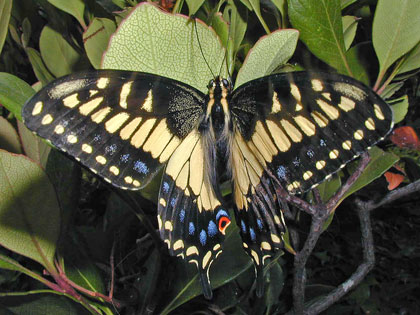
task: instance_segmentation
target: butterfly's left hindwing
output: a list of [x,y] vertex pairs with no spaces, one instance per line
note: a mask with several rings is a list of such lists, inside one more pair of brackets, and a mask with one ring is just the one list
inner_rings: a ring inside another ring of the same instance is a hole
[[199,131],[195,130],[186,137],[170,158],[165,170],[159,195],[158,216],[160,235],[167,245],[171,255],[181,256],[187,261],[196,265],[198,269],[204,293],[207,298],[211,298],[212,294],[209,278],[209,269],[213,261],[222,251],[225,231],[230,223],[230,217],[219,196],[218,187],[212,186],[205,161],[206,154],[204,150],[203,140]]
[[166,162],[181,142],[196,126],[203,112],[204,95],[191,87],[173,80],[150,74],[113,70],[100,70],[75,74],[55,80],[39,92],[27,102],[22,112],[23,119],[27,127],[63,151],[74,157],[84,165],[115,186],[126,189],[139,189],[148,183],[162,164]]

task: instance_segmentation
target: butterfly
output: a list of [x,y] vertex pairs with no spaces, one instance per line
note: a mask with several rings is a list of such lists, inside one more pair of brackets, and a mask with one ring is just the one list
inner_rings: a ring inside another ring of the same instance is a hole
[[69,75],[51,82],[28,101],[22,111],[23,120],[28,128],[74,158],[109,183],[121,189],[136,190],[145,187],[163,166],[164,170],[159,194],[157,219],[161,238],[166,243],[170,253],[196,265],[205,297],[212,298],[209,276],[210,267],[222,251],[225,234],[232,220],[219,188],[222,173],[226,172],[231,180],[235,216],[246,252],[253,260],[257,275],[258,293],[262,295],[263,269],[268,259],[284,246],[286,226],[282,210],[284,203],[279,194],[280,186],[291,194],[306,192],[325,180],[386,136],[393,126],[393,111],[376,93],[358,81],[342,75],[327,73],[296,72],[273,74],[250,81],[233,90],[230,80],[216,77],[209,83],[207,94],[179,81],[148,73],[113,70],[96,70]]

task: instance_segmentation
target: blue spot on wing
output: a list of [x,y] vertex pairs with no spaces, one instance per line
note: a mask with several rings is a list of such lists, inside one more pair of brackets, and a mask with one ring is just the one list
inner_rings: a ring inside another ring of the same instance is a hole
[[326,141],[324,139],[320,139],[319,143],[321,147],[322,146],[326,146]]
[[105,147],[105,152],[108,154],[113,155],[115,153],[117,149],[117,145],[115,144],[110,145]]
[[133,169],[139,173],[146,174],[150,171],[149,170],[145,163],[139,160],[135,162],[134,165]]
[[120,159],[121,161],[125,163],[128,162],[130,155],[131,154],[125,154],[121,156]]
[[257,224],[260,230],[262,230],[263,229],[263,225],[261,220],[259,219],[257,219]]
[[251,228],[249,229],[251,240],[255,242],[256,238],[256,235],[253,229],[254,228]]
[[208,225],[208,235],[211,237],[215,236],[218,232],[218,229],[216,225],[213,221],[210,221]]
[[243,220],[241,222],[241,228],[243,233],[246,233],[247,229],[246,231],[246,226]]
[[185,219],[185,210],[182,209],[179,214],[179,218],[181,223],[183,223]]
[[165,183],[164,181],[162,186],[164,193],[168,193],[169,192],[169,188],[170,188],[169,184],[165,181]]
[[203,229],[200,233],[199,240],[200,238],[200,242],[202,245],[203,247],[206,244],[207,240],[207,235],[205,231]]
[[287,175],[287,171],[286,167],[285,167],[282,165],[280,165],[277,170],[277,176],[281,179],[285,180]]
[[192,235],[195,233],[195,227],[193,223],[191,221],[189,224],[189,234]]
[[313,158],[314,154],[314,151],[311,149],[309,149],[306,153],[309,158]]
[[171,198],[170,203],[172,207],[174,207],[176,202],[176,198]]
[[217,212],[216,217],[217,222],[219,220],[221,216],[228,217],[229,219],[229,216],[227,212],[228,211],[223,210],[225,209],[221,209]]

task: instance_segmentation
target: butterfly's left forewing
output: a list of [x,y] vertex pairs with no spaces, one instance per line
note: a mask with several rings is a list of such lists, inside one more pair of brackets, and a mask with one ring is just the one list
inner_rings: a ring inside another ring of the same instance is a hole
[[117,187],[127,189],[138,189],[145,186],[159,169],[169,158],[181,142],[196,125],[203,112],[204,95],[197,90],[173,80],[150,74],[115,70],[100,70],[74,74],[55,80],[40,91],[24,105],[22,115],[26,126],[40,136],[46,139],[59,149],[67,153],[107,181]]

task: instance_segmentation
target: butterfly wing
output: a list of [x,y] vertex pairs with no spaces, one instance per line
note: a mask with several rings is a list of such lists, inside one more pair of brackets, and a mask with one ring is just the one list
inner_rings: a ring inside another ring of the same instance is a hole
[[199,271],[200,279],[205,296],[210,299],[212,295],[209,278],[209,269],[213,261],[222,251],[222,245],[224,238],[225,230],[230,223],[230,217],[219,196],[218,189],[211,182],[205,161],[207,155],[200,132],[196,129],[187,136],[171,157],[166,167],[162,182],[159,198],[158,219],[161,237],[167,245],[171,254],[183,257],[187,261],[196,265]]
[[146,185],[176,149],[181,142],[196,125],[203,112],[204,95],[193,88],[176,81],[151,74],[113,70],[100,70],[75,74],[58,79],[49,84],[26,103],[22,111],[22,117],[27,127],[40,136],[48,140],[56,147],[74,157],[93,172],[117,187],[125,189],[138,189]]
[[216,191],[206,174],[205,163],[206,155],[197,126],[202,117],[205,104],[205,95],[189,86],[173,80],[151,74],[112,70],[98,70],[71,75],[56,80],[37,93],[23,108],[22,115],[27,127],[79,161],[107,181],[117,187],[127,189],[138,189],[146,185],[161,166],[167,163],[161,185],[158,210],[158,220],[161,238],[168,244],[171,255],[179,255],[197,265],[204,292],[208,298],[212,295],[208,274],[211,263],[221,253],[224,232],[230,222],[229,215],[223,207]]
[[[334,74],[312,74],[305,71],[283,74],[276,74],[254,80],[243,85],[233,92],[230,102],[230,107],[235,127],[235,143],[232,150],[235,198],[238,219],[245,248],[257,267],[263,264],[264,256],[269,254],[268,248],[275,249],[279,247],[275,240],[280,240],[285,227],[279,211],[272,208],[277,200],[281,209],[281,202],[276,194],[277,185],[268,174],[272,174],[290,193],[303,192],[316,186],[386,136],[393,126],[391,108],[370,89],[354,79]],[[263,227],[255,238],[251,237],[259,225]],[[265,242],[271,240],[267,246]]]

